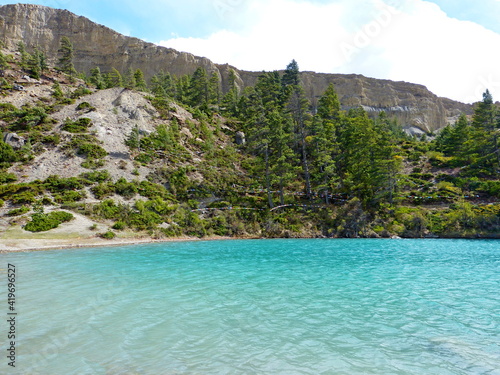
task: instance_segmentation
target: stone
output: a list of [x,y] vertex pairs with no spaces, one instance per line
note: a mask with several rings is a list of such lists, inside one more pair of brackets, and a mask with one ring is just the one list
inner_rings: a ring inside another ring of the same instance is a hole
[[245,134],[244,132],[240,131],[239,131],[235,133],[235,143],[238,145],[244,145],[246,143]]
[[25,138],[22,137],[15,133],[5,133],[3,139],[5,143],[10,145],[13,149],[18,149],[22,148],[25,144]]

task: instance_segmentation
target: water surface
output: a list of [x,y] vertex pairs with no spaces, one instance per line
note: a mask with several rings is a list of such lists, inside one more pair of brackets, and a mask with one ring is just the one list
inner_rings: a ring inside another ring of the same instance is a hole
[[[76,374],[144,374],[149,375],[186,374],[381,374],[434,374],[438,375],[477,374],[500,375],[500,242],[493,240],[319,240],[252,240],[167,243],[122,247],[2,254],[0,314],[7,316],[6,275],[7,262],[16,265],[17,341],[16,370],[9,369],[4,354],[0,360],[0,373],[57,375]],[[3,318],[2,336],[6,337],[7,323]],[[2,337],[2,354],[7,345]]]

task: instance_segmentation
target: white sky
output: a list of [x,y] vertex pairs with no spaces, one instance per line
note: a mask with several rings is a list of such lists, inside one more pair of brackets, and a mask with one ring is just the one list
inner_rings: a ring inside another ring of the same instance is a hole
[[159,44],[209,58],[217,63],[228,63],[244,70],[266,70],[283,69],[293,59],[298,61],[300,69],[331,73],[356,73],[371,77],[420,83],[436,94],[465,102],[480,101],[486,88],[491,91],[495,100],[500,100],[500,35],[476,23],[451,18],[434,3],[418,0],[340,0],[329,2],[297,0],[213,0],[213,5],[222,27],[203,37],[173,37],[163,40]]

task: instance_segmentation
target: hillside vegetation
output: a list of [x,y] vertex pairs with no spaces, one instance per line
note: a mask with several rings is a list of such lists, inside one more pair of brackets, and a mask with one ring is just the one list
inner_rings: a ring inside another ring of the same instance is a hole
[[147,83],[139,69],[121,73],[114,68],[103,74],[97,66],[88,77],[78,74],[73,67],[71,41],[62,38],[58,68],[47,67],[45,56],[36,49],[28,52],[21,42],[17,52],[5,51],[0,55],[0,123],[4,137],[0,144],[0,201],[3,229],[21,225],[31,232],[46,231],[72,219],[72,214],[88,216],[100,230],[96,235],[110,239],[127,231],[159,238],[184,236],[283,237],[500,237],[500,158],[499,145],[500,113],[488,91],[476,106],[473,116],[462,115],[456,123],[437,133],[416,138],[408,136],[397,122],[383,113],[371,118],[361,107],[342,111],[334,86],[330,85],[314,106],[305,97],[297,63],[293,60],[283,72],[262,72],[255,85],[241,92],[233,81],[223,93],[217,76],[199,68],[191,75],[176,77],[161,71]]

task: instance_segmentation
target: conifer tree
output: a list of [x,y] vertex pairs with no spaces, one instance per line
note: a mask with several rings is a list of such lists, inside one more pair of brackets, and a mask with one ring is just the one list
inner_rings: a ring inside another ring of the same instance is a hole
[[5,55],[0,51],[0,69],[6,69],[8,66],[7,59]]
[[175,99],[182,103],[186,104],[190,104],[191,102],[191,93],[190,89],[191,85],[191,77],[188,75],[184,75],[180,77],[175,79]]
[[39,57],[40,69],[42,74],[44,74],[49,68],[46,56],[44,52],[39,50],[40,49],[35,48],[35,52],[37,53]]
[[74,54],[73,45],[68,37],[65,36],[61,38],[60,47],[58,51],[61,56],[58,62],[58,66],[61,71],[71,76],[75,75],[76,71],[73,62]]
[[228,77],[228,90],[222,99],[222,104],[223,112],[227,115],[236,117],[238,115],[239,107],[238,109],[239,101],[239,92],[238,87],[236,83],[236,74],[233,69],[230,69]]
[[296,140],[296,152],[300,157],[305,183],[305,192],[308,199],[312,198],[311,179],[310,173],[308,149],[306,139],[310,134],[311,117],[308,111],[309,107],[309,102],[306,97],[303,88],[299,85],[289,86],[291,91],[291,92],[287,108],[291,116],[294,124],[293,130]]
[[19,53],[21,57],[20,66],[23,69],[28,69],[29,61],[31,57],[29,53],[26,50],[26,46],[24,42],[20,41],[17,45],[18,49],[17,50]]
[[157,75],[152,76],[150,80],[150,85],[152,93],[157,97],[161,97],[163,98],[167,97],[166,91],[165,90],[160,80],[159,74],[155,74]]
[[207,108],[208,104],[209,91],[207,74],[205,69],[201,67],[198,67],[193,74],[190,81],[189,92],[189,103],[192,107],[196,107],[200,106],[206,108]]
[[470,168],[476,171],[475,173],[479,175],[497,175],[500,171],[500,158],[499,135],[500,123],[499,119],[500,117],[499,112],[488,89],[483,95],[483,100],[477,104],[473,116],[470,137],[466,146],[468,150],[471,164]]
[[316,168],[314,172],[316,185],[318,189],[324,192],[326,204],[329,204],[329,194],[338,181],[336,173],[336,162],[339,152],[339,146],[337,142],[336,128],[340,115],[340,105],[334,88],[331,83],[320,99],[317,114],[313,121],[311,138],[311,152],[314,162]]
[[41,61],[39,52],[36,49],[33,54],[29,56],[29,58],[27,63],[27,67],[29,71],[31,77],[35,79],[40,79],[42,70],[41,67]]
[[142,70],[138,68],[139,69],[136,69],[134,73],[135,87],[136,88],[141,91],[146,91],[147,89],[147,85]]
[[299,86],[300,84],[300,75],[298,63],[294,60],[292,60],[287,66],[285,70],[282,78],[282,82],[283,86]]
[[208,102],[210,105],[214,105],[218,107],[220,103],[220,97],[221,93],[220,86],[220,80],[218,74],[215,72],[213,72],[210,77],[208,84]]
[[98,90],[106,88],[106,83],[102,74],[99,67],[94,67],[96,68],[91,69],[90,74],[91,74],[89,79],[91,84],[93,84]]
[[282,115],[276,109],[267,114],[267,118],[269,129],[269,139],[268,143],[269,161],[271,176],[271,183],[278,188],[281,205],[285,204],[284,197],[284,193],[285,189],[296,176],[296,169],[293,162],[294,157],[294,153],[291,147],[292,139],[292,126],[291,121]]
[[328,87],[322,96],[319,101],[318,110],[318,114],[322,119],[329,120],[337,120],[339,117],[341,108],[339,99],[333,84],[331,82]]
[[131,68],[129,68],[123,78],[123,83],[124,87],[128,89],[132,89],[136,88],[136,81],[133,69]]
[[151,78],[150,82],[150,86],[152,91],[156,96],[163,97],[175,97],[175,84],[173,79],[169,72],[166,73],[162,71],[156,74]]
[[122,76],[118,70],[114,68],[112,68],[111,72],[107,73],[105,76],[106,87],[108,88],[117,87],[123,87],[123,81]]

